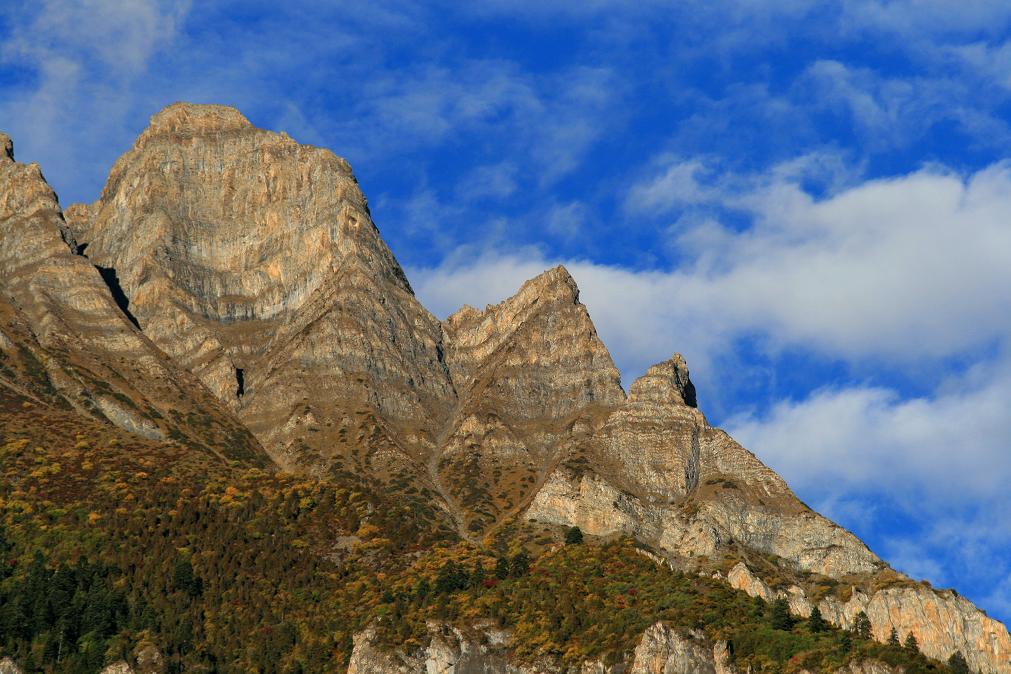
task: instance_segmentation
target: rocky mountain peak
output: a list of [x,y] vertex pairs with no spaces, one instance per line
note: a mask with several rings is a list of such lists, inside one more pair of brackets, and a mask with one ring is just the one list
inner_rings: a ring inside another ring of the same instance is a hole
[[[447,347],[447,359],[454,381],[461,392],[495,370],[501,373],[505,367],[514,367],[518,373],[499,381],[510,390],[508,396],[513,402],[503,399],[502,404],[523,406],[528,410],[520,416],[530,416],[530,394],[535,392],[542,401],[548,392],[562,386],[562,379],[571,379],[572,390],[551,403],[567,409],[592,401],[605,405],[618,404],[626,398],[620,386],[620,377],[606,348],[600,340],[586,309],[579,301],[579,288],[564,266],[559,265],[525,282],[513,296],[482,311],[467,306],[447,318],[443,325]],[[535,371],[552,371],[552,380],[542,380]],[[520,394],[519,387],[533,387],[525,394]]]
[[79,411],[86,416],[102,419],[152,440],[173,437],[190,444],[262,465],[267,460],[257,442],[189,373],[182,370],[131,325],[125,309],[112,294],[103,274],[76,252],[77,246],[61,211],[56,194],[43,177],[38,165],[15,163],[9,137],[3,136],[6,157],[0,161],[0,248],[0,332],[6,356],[21,364],[6,371],[0,381],[36,402]]
[[514,295],[496,305],[489,305],[482,311],[470,305],[464,305],[444,320],[447,330],[454,331],[476,320],[483,320],[494,316],[500,318],[516,316],[536,304],[542,304],[550,302],[559,302],[565,304],[579,304],[579,289],[574,279],[563,265],[558,265],[524,282]]
[[558,265],[523,283],[516,297],[525,297],[532,294],[540,300],[570,301],[574,304],[579,302],[579,289],[574,279],[564,265]]
[[328,150],[297,143],[288,136],[256,128],[233,107],[177,103],[158,113],[130,149],[115,163],[100,199],[89,206],[69,208],[70,221],[90,261],[113,274],[139,326],[156,345],[197,376],[222,400],[243,417],[283,464],[307,436],[330,448],[335,445],[316,426],[329,424],[337,433],[349,413],[373,409],[392,425],[415,435],[443,416],[453,389],[439,352],[440,324],[417,302],[401,268],[379,234],[348,163]]
[[[24,229],[19,234],[30,237],[37,243],[45,242],[39,250],[62,253],[72,250],[76,245],[73,234],[61,214],[57,195],[45,179],[37,163],[22,164],[14,159],[13,142],[9,135],[0,132],[0,177],[3,183],[0,187],[0,219],[21,222]],[[31,250],[27,248],[11,259],[12,264],[24,265],[37,262]],[[52,223],[53,228],[39,227],[40,222]],[[54,231],[60,235],[52,240],[48,235]],[[38,215],[40,218],[27,218],[28,215]]]
[[164,133],[184,135],[193,135],[243,130],[252,128],[252,123],[234,107],[214,104],[196,104],[185,102],[175,102],[151,117],[149,125],[145,132],[147,137]]
[[669,359],[650,367],[644,375],[636,380],[630,388],[629,397],[630,402],[646,402],[654,404],[674,404],[697,408],[696,389],[690,379],[686,361],[680,353],[676,353]]

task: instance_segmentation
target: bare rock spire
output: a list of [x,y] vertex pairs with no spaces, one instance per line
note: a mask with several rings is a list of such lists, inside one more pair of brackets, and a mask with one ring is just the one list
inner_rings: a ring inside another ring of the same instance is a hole
[[650,367],[645,374],[632,384],[629,395],[630,400],[638,402],[647,402],[655,404],[679,404],[694,408],[697,406],[695,385],[690,380],[688,368],[684,358],[680,353],[676,353],[669,359]]

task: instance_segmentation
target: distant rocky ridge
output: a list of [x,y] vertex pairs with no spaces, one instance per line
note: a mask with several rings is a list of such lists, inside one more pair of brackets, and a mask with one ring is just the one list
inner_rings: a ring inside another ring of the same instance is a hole
[[263,466],[269,457],[283,469],[313,474],[348,470],[382,484],[410,485],[450,514],[462,536],[477,541],[497,526],[519,519],[575,527],[596,536],[632,535],[681,568],[721,574],[734,586],[765,599],[786,592],[796,613],[809,612],[815,596],[826,619],[848,626],[860,610],[868,612],[876,637],[913,633],[926,654],[942,659],[959,649],[974,669],[1011,673],[1011,645],[1006,628],[951,592],[938,592],[893,572],[853,535],[805,507],[773,471],[705,419],[681,355],[653,366],[626,391],[570,276],[561,266],[528,281],[513,297],[482,310],[466,307],[441,322],[422,307],[375,225],[348,164],[330,152],[254,127],[232,107],[175,104],[160,112],[115,165],[97,202],[69,207],[64,215],[37,167],[15,164],[7,137],[0,163],[0,266],[3,369],[0,380],[51,404],[66,404],[139,434],[190,443],[229,458]]

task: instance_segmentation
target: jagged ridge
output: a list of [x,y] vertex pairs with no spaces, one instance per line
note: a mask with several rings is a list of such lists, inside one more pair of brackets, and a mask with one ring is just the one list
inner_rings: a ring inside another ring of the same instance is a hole
[[[914,632],[925,651],[942,658],[962,645],[973,668],[1009,672],[1007,630],[961,600],[917,586],[889,570],[858,539],[802,505],[779,477],[723,432],[709,426],[699,409],[684,359],[678,355],[652,368],[624,394],[610,356],[597,336],[571,276],[561,267],[528,282],[511,298],[482,312],[466,307],[441,323],[419,305],[397,262],[379,235],[347,163],[330,153],[257,128],[230,107],[176,104],[156,115],[130,151],[118,160],[98,202],[68,209],[69,228],[53,216],[46,236],[59,238],[66,252],[81,245],[93,264],[115,271],[132,313],[148,338],[196,376],[245,422],[282,466],[299,471],[351,470],[388,484],[415,486],[443,504],[468,539],[519,518],[579,528],[594,535],[632,534],[686,568],[717,572],[742,559],[755,565],[756,554],[782,558],[790,572],[841,581],[866,593],[875,633]],[[6,198],[13,212],[53,211],[44,188]],[[104,289],[102,318],[137,335]],[[960,617],[961,626],[945,631],[936,624],[941,614]],[[874,589],[887,575],[907,594]],[[843,625],[852,617],[843,609],[826,614]],[[34,328],[48,317],[13,317]],[[78,255],[75,269],[95,271]]]

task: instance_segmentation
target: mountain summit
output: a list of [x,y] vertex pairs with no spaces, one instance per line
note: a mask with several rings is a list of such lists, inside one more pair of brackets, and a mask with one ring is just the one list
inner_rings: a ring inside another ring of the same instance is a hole
[[[580,299],[576,282],[562,266],[545,271],[496,306],[462,308],[441,323],[419,303],[398,263],[380,235],[348,163],[327,150],[299,144],[286,135],[258,129],[232,107],[177,103],[156,114],[129,151],[116,162],[98,201],[62,210],[37,167],[17,164],[6,135],[0,160],[0,344],[10,420],[24,402],[68,410],[156,442],[181,442],[253,471],[273,466],[304,481],[355,480],[345,493],[402,494],[419,522],[433,515],[460,541],[480,549],[525,526],[547,533],[573,529],[603,541],[628,536],[663,566],[719,581],[767,601],[785,599],[794,615],[807,617],[816,609],[830,623],[855,630],[865,618],[873,639],[912,635],[924,654],[945,661],[957,651],[974,670],[1011,673],[1011,641],[1006,628],[951,591],[938,591],[896,573],[851,534],[803,505],[780,477],[703,416],[685,360],[678,354],[650,368],[624,392],[618,371]],[[376,644],[375,624],[356,635],[348,671],[410,671],[409,659],[452,645],[454,659],[476,647],[471,634],[442,632],[394,656]],[[361,543],[377,505],[352,519],[359,532],[337,537],[324,528],[312,531],[331,548],[319,557],[334,560]],[[662,626],[644,633],[632,671],[683,671],[645,668],[653,647],[695,652]],[[710,645],[693,671],[728,671]],[[295,517],[312,506],[297,500],[283,507]]]

